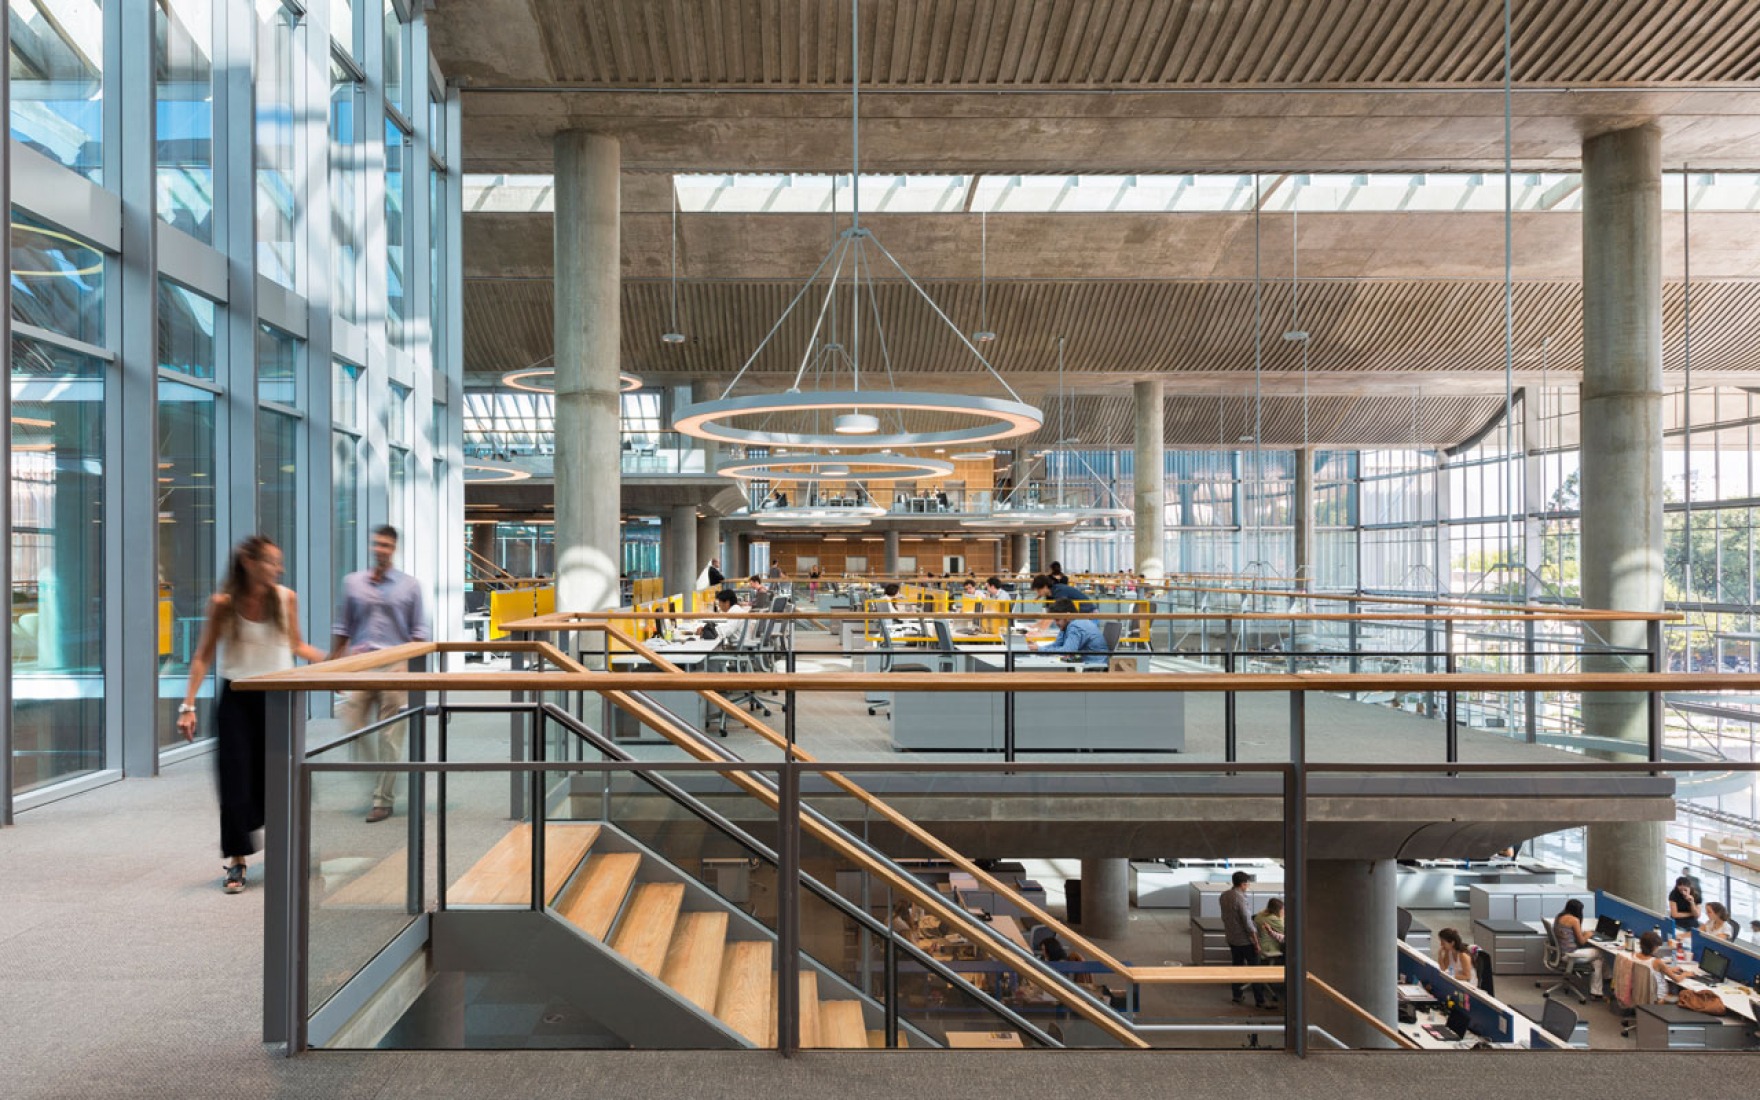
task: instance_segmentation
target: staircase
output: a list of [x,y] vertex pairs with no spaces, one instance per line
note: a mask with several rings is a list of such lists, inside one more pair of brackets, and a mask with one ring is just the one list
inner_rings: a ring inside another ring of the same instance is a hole
[[[690,1011],[709,1016],[750,1047],[775,1047],[777,963],[774,936],[766,927],[614,828],[595,823],[552,823],[545,825],[545,894],[549,915],[665,989]],[[880,1006],[803,954],[800,973],[801,1047],[827,1049],[885,1047]],[[447,888],[447,911],[528,903],[531,879],[531,826],[516,825]],[[927,1036],[916,1032],[917,1043],[928,1044]],[[494,912],[472,914],[490,920]]]

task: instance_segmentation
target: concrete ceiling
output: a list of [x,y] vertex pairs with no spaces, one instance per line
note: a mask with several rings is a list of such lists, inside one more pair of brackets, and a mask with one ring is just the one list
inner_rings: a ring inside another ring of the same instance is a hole
[[[1306,2],[863,0],[861,61],[863,171],[1041,172],[1497,170],[1505,164],[1501,0],[1314,0]],[[829,244],[830,220],[809,215],[684,215],[679,233],[681,346],[668,348],[671,224],[666,172],[682,171],[841,171],[850,159],[848,3],[841,0],[605,0],[438,0],[430,40],[448,78],[464,86],[464,157],[468,171],[549,172],[554,133],[581,126],[623,139],[623,368],[654,382],[727,378],[742,364]],[[1129,440],[1125,385],[1138,376],[1168,379],[1170,445],[1233,443],[1254,418],[1254,251],[1262,274],[1260,416],[1268,446],[1301,441],[1301,348],[1278,338],[1291,322],[1292,218],[1284,214],[1252,214],[995,215],[988,219],[988,325],[1001,334],[992,359],[1022,394],[1037,399],[1054,381],[1056,337],[1066,336],[1073,436],[1098,444]],[[1362,447],[1410,442],[1432,445],[1456,444],[1496,413],[1504,389],[1503,220],[1500,214],[1305,214],[1299,218],[1300,327],[1309,332],[1307,439]],[[1518,170],[1576,170],[1585,134],[1649,122],[1661,128],[1665,165],[1748,170],[1760,164],[1760,6],[1749,0],[1516,0],[1510,154]],[[551,223],[548,213],[471,213],[465,218],[465,362],[476,378],[526,366],[551,354]],[[1518,214],[1512,229],[1517,384],[1580,372],[1580,217],[1567,212]],[[1759,378],[1760,259],[1751,215],[1695,213],[1691,229],[1693,370]],[[871,216],[876,233],[963,328],[978,327],[978,218],[974,215]],[[898,283],[879,286],[893,364],[917,389],[969,389],[976,378],[945,328]],[[1681,367],[1685,231],[1677,214],[1664,224],[1668,369]],[[793,356],[753,368],[763,384],[793,373]],[[804,315],[778,337],[797,350],[811,324]]]

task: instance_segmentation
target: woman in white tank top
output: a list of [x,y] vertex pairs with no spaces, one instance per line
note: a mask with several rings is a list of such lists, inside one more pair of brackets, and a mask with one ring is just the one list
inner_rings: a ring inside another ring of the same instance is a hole
[[299,627],[297,596],[278,584],[284,566],[281,551],[270,539],[259,535],[242,540],[234,550],[220,591],[211,598],[203,633],[192,661],[184,700],[179,708],[178,729],[188,741],[195,739],[197,693],[218,653],[220,692],[214,714],[222,848],[227,863],[223,887],[228,894],[245,889],[246,857],[258,850],[254,835],[264,823],[266,695],[259,692],[234,692],[230,681],[293,668],[296,655],[312,662],[323,660],[323,653],[303,641]]

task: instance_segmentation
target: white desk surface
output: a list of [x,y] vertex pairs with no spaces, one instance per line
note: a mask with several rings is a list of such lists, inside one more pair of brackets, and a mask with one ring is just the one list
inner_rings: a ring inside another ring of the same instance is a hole
[[[719,637],[711,639],[691,638],[671,642],[655,641],[644,643],[649,650],[682,668],[694,667],[704,662],[710,654],[722,645],[723,639]],[[626,652],[613,654],[612,665],[630,665],[651,663],[639,654]]]
[[[1701,990],[1711,990],[1717,993],[1730,1013],[1740,1016],[1750,1021],[1757,1021],[1757,1016],[1753,1002],[1756,995],[1754,990],[1734,982],[1727,982],[1714,986],[1703,980],[1703,973],[1696,963],[1689,962],[1680,967],[1690,975],[1684,982],[1677,982],[1659,973],[1656,978],[1660,988],[1682,987]],[[1632,959],[1634,965],[1647,965],[1638,960],[1636,955],[1609,943],[1592,940],[1590,944],[1613,958],[1624,957]],[[1611,978],[1611,964],[1608,972]]]

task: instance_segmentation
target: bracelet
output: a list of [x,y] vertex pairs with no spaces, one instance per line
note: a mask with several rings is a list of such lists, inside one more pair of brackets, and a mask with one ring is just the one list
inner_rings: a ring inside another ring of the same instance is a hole
[[197,708],[194,704],[185,702],[179,705],[177,713],[180,715],[185,714],[196,714]]

